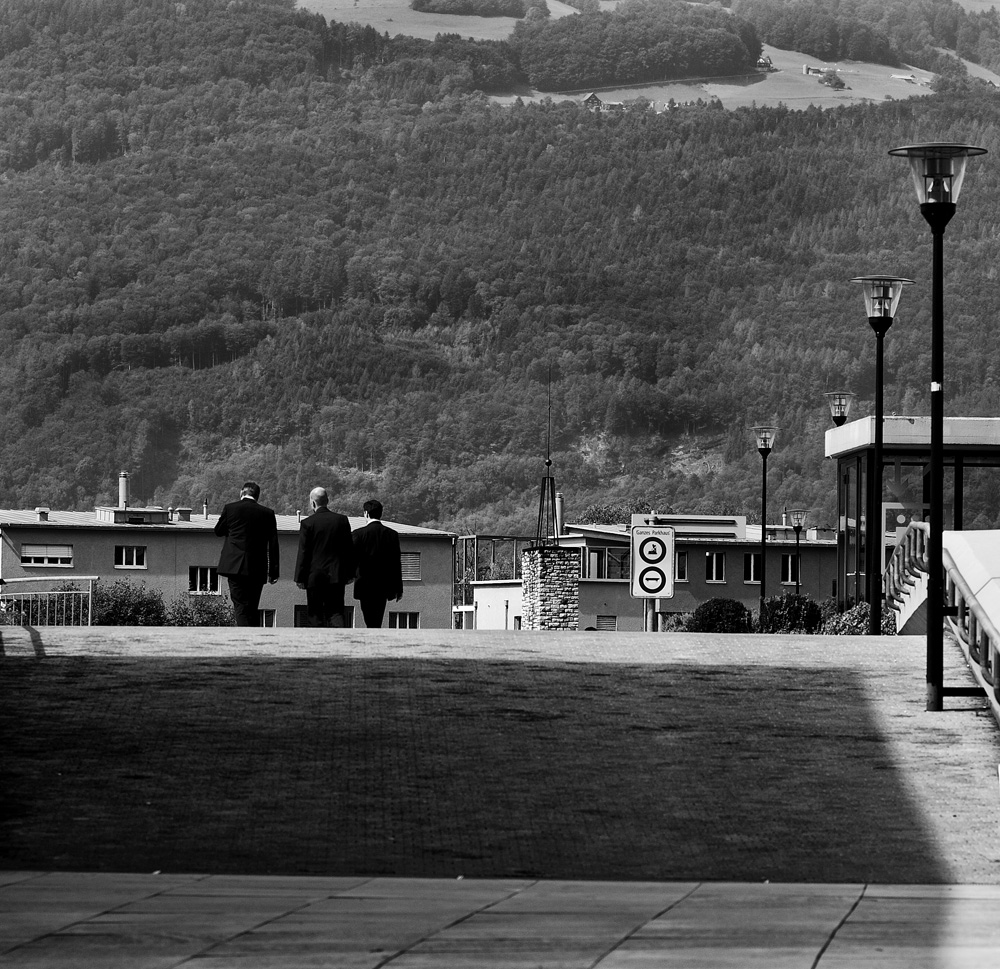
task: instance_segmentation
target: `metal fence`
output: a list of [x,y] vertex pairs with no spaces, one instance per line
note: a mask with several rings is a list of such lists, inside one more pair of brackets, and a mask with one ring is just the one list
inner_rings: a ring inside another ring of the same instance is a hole
[[63,583],[48,589],[20,588],[22,584],[54,584],[55,580],[44,577],[19,578],[0,581],[0,625],[13,626],[91,626],[93,589],[97,576],[77,577],[77,582],[86,583],[85,588],[75,583]]

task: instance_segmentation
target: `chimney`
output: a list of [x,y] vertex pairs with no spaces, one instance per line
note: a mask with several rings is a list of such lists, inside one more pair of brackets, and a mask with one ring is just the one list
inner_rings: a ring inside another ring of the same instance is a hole
[[209,515],[208,508],[208,503],[206,499],[203,504],[203,509],[204,519],[208,519]]
[[557,537],[563,533],[564,505],[564,500],[562,492],[557,492],[555,498],[554,521],[555,533]]
[[129,473],[122,470],[119,474],[119,499],[118,508],[123,509],[128,508],[128,489]]
[[168,522],[172,521],[174,514],[174,510],[173,506],[169,506],[167,510],[167,518]]
[[47,522],[49,519],[49,515],[50,509],[47,507],[36,507],[35,510],[38,522]]

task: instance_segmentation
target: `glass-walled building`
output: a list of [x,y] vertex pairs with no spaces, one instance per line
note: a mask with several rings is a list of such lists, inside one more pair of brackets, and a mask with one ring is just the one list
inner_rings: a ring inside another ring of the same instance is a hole
[[[866,547],[869,531],[867,517],[868,482],[875,479],[874,456],[875,417],[866,417],[826,431],[825,455],[837,462],[838,547],[838,604],[842,609],[867,599],[866,570]],[[873,540],[881,545],[883,567],[898,539],[902,537],[911,521],[927,521],[929,507],[930,417],[886,417],[883,423],[882,485]],[[1000,464],[1000,418],[944,418],[945,481],[944,486],[944,530],[960,530],[974,524],[981,510],[967,507],[967,496],[983,486],[984,474],[994,475]],[[984,522],[981,527],[990,527],[994,522]]]

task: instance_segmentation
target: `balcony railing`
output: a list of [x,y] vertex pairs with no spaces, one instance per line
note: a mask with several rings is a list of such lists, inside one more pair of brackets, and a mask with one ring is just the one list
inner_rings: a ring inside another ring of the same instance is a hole
[[[92,603],[94,582],[99,580],[97,576],[78,576],[69,584],[62,582],[57,588],[41,589],[21,589],[22,583],[30,586],[47,583],[51,586],[56,580],[46,577],[29,577],[0,580],[0,625],[13,626],[90,626],[92,621]],[[84,588],[76,583],[86,583]]]

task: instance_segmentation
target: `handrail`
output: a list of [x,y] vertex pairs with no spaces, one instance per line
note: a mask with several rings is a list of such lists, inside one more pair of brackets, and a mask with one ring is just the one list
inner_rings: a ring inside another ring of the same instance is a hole
[[[1000,720],[1000,569],[995,552],[1000,538],[1000,531],[945,531],[942,535],[942,560],[945,594],[944,613],[949,626],[966,656],[971,670],[979,685],[989,696],[994,715]],[[894,606],[898,610],[911,592],[918,595],[926,589],[925,577],[928,570],[927,553],[928,525],[923,522],[912,522],[895,548],[885,573],[884,582]]]
[[[68,581],[65,575],[21,576],[8,579],[0,579],[0,625],[40,626],[57,625],[91,625],[93,621],[93,599],[94,583],[100,580],[99,576],[74,576]],[[8,591],[9,586],[24,583],[29,584],[42,582],[67,584],[75,586],[77,582],[87,583],[85,588],[64,588],[56,590],[25,591]]]
[[883,574],[884,595],[895,603],[901,602],[915,582],[913,576],[917,573],[926,573],[928,569],[927,544],[929,536],[929,524],[921,521],[911,521],[904,534],[897,543]]

